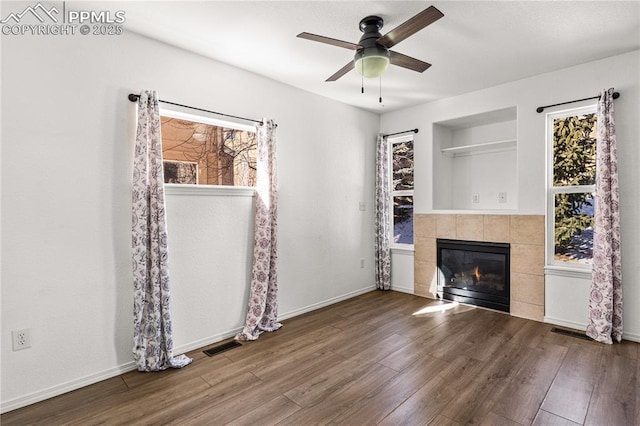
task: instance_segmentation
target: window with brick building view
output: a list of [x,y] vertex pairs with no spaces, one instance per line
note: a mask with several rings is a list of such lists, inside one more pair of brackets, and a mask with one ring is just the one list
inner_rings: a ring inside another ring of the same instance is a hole
[[242,186],[255,186],[256,180],[256,135],[253,131],[213,124],[213,122],[197,121],[162,114],[161,119],[161,125],[163,152],[164,178],[165,183],[180,184]]

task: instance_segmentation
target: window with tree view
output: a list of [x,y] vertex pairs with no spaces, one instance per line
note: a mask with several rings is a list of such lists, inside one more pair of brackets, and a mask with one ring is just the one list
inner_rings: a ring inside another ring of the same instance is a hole
[[181,184],[247,186],[255,186],[256,174],[256,134],[248,128],[243,129],[224,125],[209,119],[180,114],[162,113],[161,118],[164,176],[165,183]]
[[551,153],[551,174],[549,192],[549,205],[554,210],[549,212],[549,229],[553,231],[553,249],[550,263],[555,265],[588,266],[592,262],[595,191],[597,122],[594,106],[548,115],[549,136],[552,142]]
[[413,245],[413,211],[414,177],[413,141],[412,136],[389,140],[390,151],[391,171],[391,188],[390,195],[393,208],[392,217],[392,241],[394,244]]

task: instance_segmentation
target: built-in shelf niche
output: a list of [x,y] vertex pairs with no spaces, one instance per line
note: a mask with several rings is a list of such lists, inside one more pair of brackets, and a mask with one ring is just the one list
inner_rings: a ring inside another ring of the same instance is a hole
[[517,208],[518,195],[517,190],[517,107],[512,107],[439,122],[433,124],[433,210],[448,210],[461,211],[480,210],[484,211],[497,210],[513,210]]

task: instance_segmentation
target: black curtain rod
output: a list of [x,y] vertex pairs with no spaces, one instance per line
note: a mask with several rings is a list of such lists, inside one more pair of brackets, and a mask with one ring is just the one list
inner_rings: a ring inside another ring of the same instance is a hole
[[[553,107],[572,103],[578,102],[595,99],[599,99],[600,95],[597,96],[591,97],[575,100],[549,105],[539,107],[535,110],[539,113],[543,112],[545,108]],[[615,99],[619,98],[620,94],[619,92],[614,92],[612,96],[614,100]]]
[[418,133],[419,131],[419,129],[415,128],[416,129],[407,130],[390,134],[383,134],[385,138],[386,137],[393,136],[406,133]]
[[[257,123],[262,124],[262,120],[258,120],[237,116],[222,113],[208,110],[185,105],[159,99],[158,101],[163,103],[195,110],[214,114],[227,117],[249,121]],[[133,102],[137,102],[140,96],[141,95],[131,93],[128,96],[129,101]]]

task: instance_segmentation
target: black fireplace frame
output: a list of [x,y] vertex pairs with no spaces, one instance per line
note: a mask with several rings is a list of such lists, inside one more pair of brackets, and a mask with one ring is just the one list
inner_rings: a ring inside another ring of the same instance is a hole
[[[460,302],[488,308],[505,312],[510,312],[510,243],[504,243],[486,242],[442,239],[436,239],[437,255],[438,279],[438,296],[442,299]],[[444,282],[444,275],[441,271],[443,249],[469,251],[505,255],[505,290],[504,295],[496,295],[450,287],[445,287]]]

